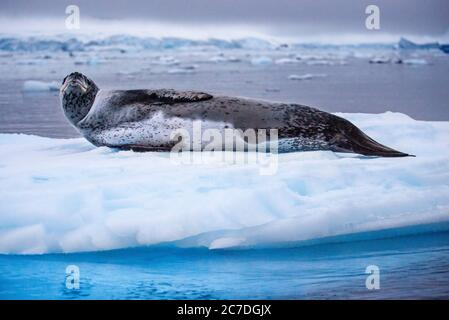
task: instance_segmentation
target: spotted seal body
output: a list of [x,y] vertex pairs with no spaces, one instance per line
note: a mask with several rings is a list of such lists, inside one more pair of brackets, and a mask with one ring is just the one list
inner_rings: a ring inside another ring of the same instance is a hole
[[[191,132],[194,123],[201,123],[203,133],[208,129],[218,129],[220,133],[230,128],[239,129],[243,132],[248,129],[261,130],[277,129],[279,146],[278,152],[308,151],[313,150],[329,150],[337,152],[350,152],[372,156],[399,157],[408,155],[377,143],[346,119],[309,107],[298,104],[277,103],[241,98],[222,96],[214,96],[201,92],[166,90],[117,90],[107,91],[99,90],[93,81],[81,74],[75,72],[66,77],[61,88],[61,100],[64,113],[73,126],[79,130],[84,137],[96,146],[106,146],[124,149],[169,151],[178,142],[173,140],[172,133],[180,128]],[[247,139],[244,143],[249,144],[254,143]]]

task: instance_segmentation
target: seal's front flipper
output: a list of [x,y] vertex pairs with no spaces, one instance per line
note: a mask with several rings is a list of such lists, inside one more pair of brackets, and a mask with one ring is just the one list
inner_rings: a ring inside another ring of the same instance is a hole
[[135,152],[167,152],[171,151],[171,147],[169,146],[149,146],[143,145],[134,144],[130,145],[124,145],[113,148],[117,148],[121,150],[131,150]]
[[335,135],[331,142],[331,150],[337,152],[348,152],[361,154],[367,156],[390,157],[400,157],[415,156],[398,151],[381,144],[377,142],[365,134],[353,124],[346,120],[346,121],[339,123],[339,130]]

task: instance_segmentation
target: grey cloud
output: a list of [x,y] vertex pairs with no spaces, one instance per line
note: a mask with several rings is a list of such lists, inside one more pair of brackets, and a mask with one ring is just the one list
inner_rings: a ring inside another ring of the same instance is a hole
[[221,1],[209,0],[118,0],[114,1],[106,0],[93,1],[89,0],[40,0],[32,2],[28,0],[1,0],[0,5],[0,10],[3,15],[12,16],[52,17],[64,14],[65,7],[70,4],[77,4],[85,16],[103,19],[120,19],[125,20],[132,19],[195,24],[210,23],[224,24],[243,23],[262,25],[272,30],[276,33],[290,33],[305,32],[312,33],[335,32],[364,32],[365,7],[369,4],[377,4],[381,10],[381,23],[382,31],[390,33],[429,34],[441,34],[447,31],[449,27],[449,0],[433,0],[429,1],[413,0],[306,0],[299,1],[291,0],[225,0]]

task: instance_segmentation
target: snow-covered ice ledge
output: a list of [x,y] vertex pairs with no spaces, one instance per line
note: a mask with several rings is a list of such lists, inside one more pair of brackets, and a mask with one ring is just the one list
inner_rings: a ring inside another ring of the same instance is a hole
[[[192,165],[176,166],[165,153],[138,153],[94,147],[83,139],[53,139],[17,134],[0,134],[0,253],[38,253],[101,250],[174,241],[206,233],[213,236],[199,237],[196,245],[203,245],[213,248],[279,243],[313,239],[321,237],[449,220],[449,122],[430,122],[416,121],[402,114],[388,112],[379,115],[356,114],[339,114],[353,122],[378,141],[401,151],[415,154],[417,158],[369,158],[325,152],[312,152],[285,154],[279,156],[278,173],[272,176],[261,176],[256,166],[212,164],[206,166]],[[224,233],[219,230],[232,230]]]

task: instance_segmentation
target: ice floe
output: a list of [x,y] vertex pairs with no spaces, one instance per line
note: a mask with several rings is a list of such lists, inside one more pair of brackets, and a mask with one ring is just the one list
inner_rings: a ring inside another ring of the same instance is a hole
[[174,164],[166,153],[140,153],[95,147],[82,138],[74,139],[53,139],[21,134],[0,134],[0,253],[35,253],[103,250],[175,241],[194,246],[205,246],[213,249],[246,246],[269,245],[308,240],[337,235],[438,222],[449,221],[449,122],[434,122],[416,121],[403,114],[389,112],[375,115],[361,114],[339,114],[356,124],[377,141],[399,150],[416,155],[416,158],[370,158],[349,154],[338,154],[326,151],[283,154],[278,156],[278,172],[270,176],[260,175],[257,166],[246,164],[230,164],[212,159],[206,164]]

